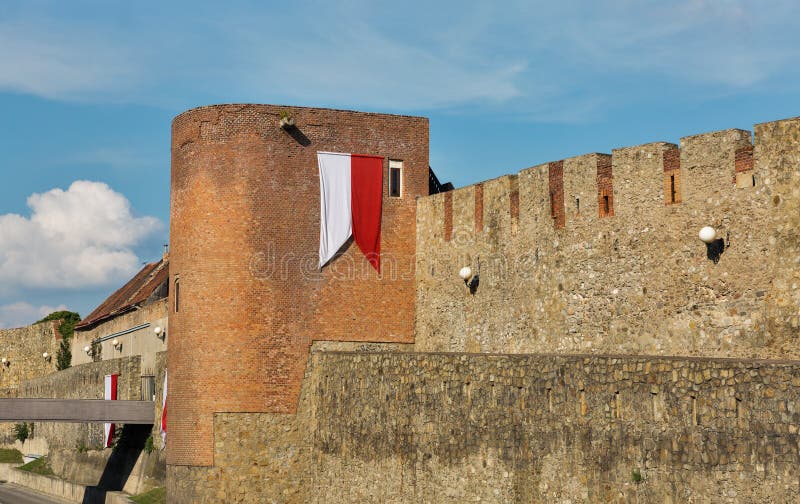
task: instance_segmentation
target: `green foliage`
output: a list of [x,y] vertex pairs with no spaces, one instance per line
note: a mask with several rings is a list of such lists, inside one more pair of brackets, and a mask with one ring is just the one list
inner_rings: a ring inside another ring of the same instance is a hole
[[22,453],[15,449],[4,449],[0,448],[0,463],[17,463],[21,464],[23,461]]
[[153,452],[155,448],[154,442],[152,434],[145,439],[144,449],[145,453],[149,454]]
[[637,484],[642,482],[643,478],[641,473],[639,469],[637,468],[638,469],[634,469],[631,473],[631,478],[632,482],[637,483]]
[[70,340],[64,337],[61,342],[57,351],[56,356],[56,369],[60,371],[71,367],[71,360],[72,358]]
[[157,487],[147,492],[129,497],[132,501],[138,504],[166,504],[166,492],[165,487]]
[[13,428],[14,437],[21,442],[26,442],[24,441],[30,438],[33,438],[34,424],[32,423],[16,423]]
[[38,323],[55,320],[63,320],[58,329],[63,338],[56,353],[56,370],[62,370],[71,367],[71,347],[70,342],[74,332],[74,326],[82,319],[78,313],[69,311],[58,311],[50,314],[37,322]]
[[71,338],[74,332],[74,326],[82,319],[78,313],[69,311],[58,311],[50,314],[37,322],[38,323],[56,320],[63,320],[62,324],[59,327],[59,331],[64,338]]
[[45,475],[53,475],[54,473],[52,469],[49,464],[47,457],[41,457],[19,467],[19,469],[38,474]]

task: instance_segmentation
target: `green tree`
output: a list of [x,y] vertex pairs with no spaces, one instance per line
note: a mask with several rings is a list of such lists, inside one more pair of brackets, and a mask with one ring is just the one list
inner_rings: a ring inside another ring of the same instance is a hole
[[68,369],[71,365],[71,347],[70,342],[74,332],[74,326],[82,319],[78,313],[69,311],[58,311],[50,314],[36,323],[57,320],[63,320],[57,331],[63,336],[56,355],[56,366],[57,370]]

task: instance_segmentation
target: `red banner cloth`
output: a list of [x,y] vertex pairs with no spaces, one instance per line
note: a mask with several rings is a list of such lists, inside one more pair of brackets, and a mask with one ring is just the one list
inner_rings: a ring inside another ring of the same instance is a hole
[[372,266],[380,273],[380,249],[381,233],[383,161],[381,157],[356,154],[351,154],[351,191],[352,213],[352,230],[355,241]]

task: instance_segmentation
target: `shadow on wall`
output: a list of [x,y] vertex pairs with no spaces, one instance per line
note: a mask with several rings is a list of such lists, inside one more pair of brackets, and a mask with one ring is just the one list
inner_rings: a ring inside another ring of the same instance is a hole
[[117,445],[107,463],[96,487],[87,487],[82,503],[86,504],[105,503],[107,491],[121,491],[127,482],[144,448],[146,440],[152,434],[152,425],[125,424]]
[[310,139],[301,131],[295,126],[291,126],[284,129],[290,136],[302,146],[305,147],[309,146],[311,143]]
[[713,241],[713,242],[706,244],[707,248],[707,258],[711,260],[716,264],[719,262],[720,258],[726,247],[725,240],[720,238]]

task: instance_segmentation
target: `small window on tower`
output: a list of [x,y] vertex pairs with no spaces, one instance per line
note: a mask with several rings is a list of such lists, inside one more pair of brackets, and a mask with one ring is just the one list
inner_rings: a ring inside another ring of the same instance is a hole
[[180,304],[180,282],[179,278],[176,277],[174,281],[174,304],[175,312],[179,312]]
[[389,160],[389,197],[398,197],[398,198],[402,196],[402,172],[403,162],[398,160]]

